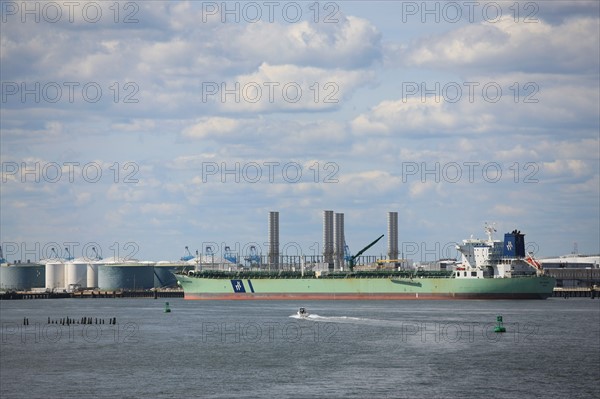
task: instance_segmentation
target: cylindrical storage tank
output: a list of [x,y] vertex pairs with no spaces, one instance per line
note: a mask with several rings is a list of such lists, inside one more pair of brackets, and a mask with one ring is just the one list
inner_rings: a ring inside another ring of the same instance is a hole
[[333,224],[334,212],[330,210],[324,210],[323,213],[323,251],[324,263],[329,264],[333,263],[334,244],[333,233]]
[[177,281],[174,274],[178,270],[183,269],[187,264],[176,264],[169,262],[158,262],[154,267],[154,287],[157,288],[169,287],[173,287],[177,285]]
[[388,212],[388,259],[393,260],[398,259],[398,212]]
[[154,287],[154,265],[151,263],[126,262],[122,263],[108,263],[98,266],[98,288],[101,290],[117,290],[121,289],[128,290],[146,290]]
[[3,264],[0,267],[0,290],[21,291],[31,290],[33,288],[43,288],[45,284],[45,276],[44,265],[33,263],[21,263],[17,264]]
[[277,268],[279,264],[279,212],[269,212],[269,229],[268,233],[269,237],[269,264],[273,267]]
[[64,289],[65,285],[65,264],[60,260],[52,260],[45,263],[45,289]]
[[86,265],[87,269],[86,276],[86,287],[89,288],[97,288],[98,286],[98,266],[103,263],[95,261],[92,261]]
[[25,266],[29,268],[29,273],[31,281],[31,288],[45,288],[45,265],[40,263],[32,263]]
[[65,264],[66,274],[65,283],[65,287],[69,288],[73,286],[86,287],[87,285],[87,264],[88,262],[84,259],[76,259]]

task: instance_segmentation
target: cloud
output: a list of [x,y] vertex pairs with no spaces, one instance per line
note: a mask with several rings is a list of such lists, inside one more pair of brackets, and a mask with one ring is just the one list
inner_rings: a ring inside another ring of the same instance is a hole
[[236,35],[229,48],[232,53],[246,60],[253,59],[260,59],[267,63],[274,64],[293,64],[301,66],[311,66],[325,68],[363,69],[381,58],[381,35],[371,23],[364,19],[352,16],[340,16],[337,23],[323,23],[317,24],[306,21],[286,25],[263,22],[248,25],[240,35]]
[[241,121],[235,119],[220,117],[206,117],[200,119],[198,122],[191,126],[184,129],[182,134],[186,137],[200,139],[208,138],[215,139],[234,133],[241,125]]
[[575,178],[588,175],[591,171],[591,165],[584,161],[579,159],[563,159],[550,162],[542,162],[542,171],[550,175],[566,175],[571,178]]
[[172,203],[146,203],[140,206],[140,212],[144,214],[158,215],[165,216],[176,214],[176,213],[180,213],[183,208],[180,204]]
[[554,72],[583,72],[592,73],[598,70],[600,49],[597,45],[600,39],[598,18],[576,17],[568,19],[557,25],[541,20],[536,23],[516,23],[512,17],[505,16],[495,23],[482,22],[469,24],[443,34],[418,39],[405,48],[395,48],[399,52],[397,56],[403,65],[437,69],[460,68],[462,72],[467,68],[484,68],[489,71]]
[[493,213],[504,217],[511,216],[511,217],[523,215],[525,212],[523,208],[521,208],[514,206],[502,204],[498,204],[493,207],[492,211]]
[[432,99],[424,101],[418,98],[406,98],[399,100],[391,100],[383,101],[372,108],[368,113],[364,113],[356,117],[351,123],[352,130],[357,134],[374,134],[389,135],[402,134],[425,135],[437,135],[447,133],[466,132],[478,132],[485,131],[493,123],[495,118],[490,114],[471,115],[460,112],[459,107],[440,99],[439,103]]
[[209,101],[214,103],[219,110],[230,112],[269,112],[292,111],[314,111],[329,110],[337,108],[350,99],[354,91],[359,87],[369,82],[374,77],[371,72],[365,71],[336,69],[332,70],[313,67],[303,67],[291,64],[279,65],[272,65],[263,62],[255,72],[238,76],[227,82],[203,82],[203,93]]

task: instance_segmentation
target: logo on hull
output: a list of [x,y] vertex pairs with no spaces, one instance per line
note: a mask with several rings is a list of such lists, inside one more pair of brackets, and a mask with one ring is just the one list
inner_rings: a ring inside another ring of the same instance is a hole
[[235,293],[246,293],[245,288],[242,280],[231,280],[231,282],[233,289]]

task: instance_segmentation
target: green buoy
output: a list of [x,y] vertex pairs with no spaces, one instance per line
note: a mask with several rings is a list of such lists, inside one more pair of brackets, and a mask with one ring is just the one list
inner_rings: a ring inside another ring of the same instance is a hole
[[171,309],[169,307],[169,302],[167,302],[166,301],[165,306],[164,312],[166,313],[170,313],[171,311]]
[[503,319],[501,315],[497,316],[497,323],[494,329],[494,332],[499,333],[503,333],[507,331],[503,325]]

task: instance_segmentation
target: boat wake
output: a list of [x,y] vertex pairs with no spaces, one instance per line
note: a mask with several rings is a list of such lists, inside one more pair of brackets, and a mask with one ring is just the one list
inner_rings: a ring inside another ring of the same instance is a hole
[[353,323],[362,322],[366,323],[378,321],[373,319],[355,317],[345,316],[321,316],[317,314],[310,314],[306,316],[301,316],[297,314],[293,314],[288,317],[298,319],[304,320],[308,320],[318,322],[346,323]]

